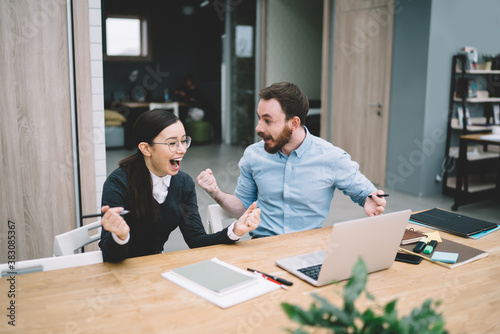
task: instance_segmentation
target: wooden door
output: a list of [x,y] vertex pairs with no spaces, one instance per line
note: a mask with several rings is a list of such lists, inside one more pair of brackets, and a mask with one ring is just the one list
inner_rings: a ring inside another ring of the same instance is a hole
[[331,136],[333,144],[346,150],[360,165],[360,170],[374,183],[378,185],[384,185],[386,164],[391,60],[392,48],[393,12],[391,2],[387,0],[366,0],[362,1],[336,0],[335,5],[335,12],[332,101]]
[[1,249],[0,263],[7,263],[7,236],[14,236],[9,243],[9,250],[13,248],[16,260],[52,256],[53,239],[55,235],[75,228],[76,212],[73,167],[72,132],[71,119],[66,1],[4,0],[0,2],[0,139],[1,160],[0,195],[0,238]]

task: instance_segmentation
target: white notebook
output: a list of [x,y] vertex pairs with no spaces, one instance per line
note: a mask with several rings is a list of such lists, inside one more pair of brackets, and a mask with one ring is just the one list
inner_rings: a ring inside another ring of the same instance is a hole
[[211,259],[171,270],[175,274],[182,278],[190,281],[215,293],[221,294],[230,292],[248,286],[257,282],[257,276],[244,272],[242,273],[231,268],[213,259]]
[[226,308],[256,297],[280,288],[278,284],[265,280],[237,267],[231,265],[216,258],[200,262],[172,270],[161,274],[162,277],[182,287],[222,308]]

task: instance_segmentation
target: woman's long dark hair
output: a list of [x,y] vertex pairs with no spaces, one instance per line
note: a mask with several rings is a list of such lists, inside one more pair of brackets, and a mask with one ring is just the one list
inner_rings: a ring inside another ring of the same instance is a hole
[[[119,166],[126,171],[130,198],[130,211],[139,219],[151,215],[155,223],[158,218],[158,209],[155,204],[152,192],[152,183],[150,173],[146,165],[142,152],[138,149],[136,153],[120,161]],[[156,138],[160,132],[167,127],[179,121],[179,119],[171,112],[166,110],[157,109],[147,111],[140,116],[134,124],[134,135],[137,145],[141,142],[145,142],[151,145],[154,138]]]

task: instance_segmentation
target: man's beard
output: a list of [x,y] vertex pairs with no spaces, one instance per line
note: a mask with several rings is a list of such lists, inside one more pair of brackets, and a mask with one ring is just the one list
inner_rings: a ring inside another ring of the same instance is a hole
[[279,151],[285,145],[290,141],[292,136],[292,132],[288,125],[285,125],[284,129],[282,131],[278,136],[276,139],[275,139],[271,137],[270,136],[265,138],[264,134],[262,132],[258,132],[257,135],[264,139],[268,139],[270,138],[275,144],[275,146],[270,146],[268,142],[265,142],[265,143],[264,147],[267,153],[273,154]]

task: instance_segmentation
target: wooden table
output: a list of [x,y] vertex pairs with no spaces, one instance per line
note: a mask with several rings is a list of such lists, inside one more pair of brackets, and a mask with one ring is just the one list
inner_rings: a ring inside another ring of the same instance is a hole
[[474,193],[469,191],[469,169],[467,157],[467,146],[471,143],[483,145],[493,145],[500,146],[500,141],[487,140],[480,138],[486,134],[473,134],[471,135],[464,135],[460,136],[459,147],[459,157],[457,167],[457,175],[456,188],[454,196],[455,199],[452,208],[453,212],[457,210],[459,206],[465,204],[482,200],[487,200],[496,197],[496,198],[500,197],[500,165],[497,158],[497,170],[496,183],[493,188]]
[[[274,263],[275,259],[323,249],[329,238],[331,227],[314,230],[241,242],[234,245],[221,245],[130,259],[118,264],[103,263],[74,268],[23,275],[16,277],[16,328],[7,325],[7,292],[10,285],[6,278],[0,279],[1,304],[0,333],[12,328],[21,333],[201,333],[281,333],[283,328],[297,328],[296,324],[290,321],[281,309],[280,303],[284,301],[308,307],[312,300],[311,293],[317,293],[340,305],[340,298],[336,295],[347,282],[315,288],[277,267]],[[442,300],[440,308],[446,321],[446,328],[452,333],[500,333],[500,232],[495,232],[479,240],[468,239],[441,234],[449,239],[487,251],[491,254],[486,258],[451,269],[424,261],[418,265],[395,262],[391,268],[369,275],[367,287],[380,305],[398,297],[398,307],[400,317],[429,298]],[[224,310],[162,278],[160,274],[171,269],[215,257],[244,269],[250,267],[291,280],[295,284],[288,290],[281,289]],[[370,302],[361,301],[359,306],[363,307]],[[416,230],[426,230],[418,225]]]

